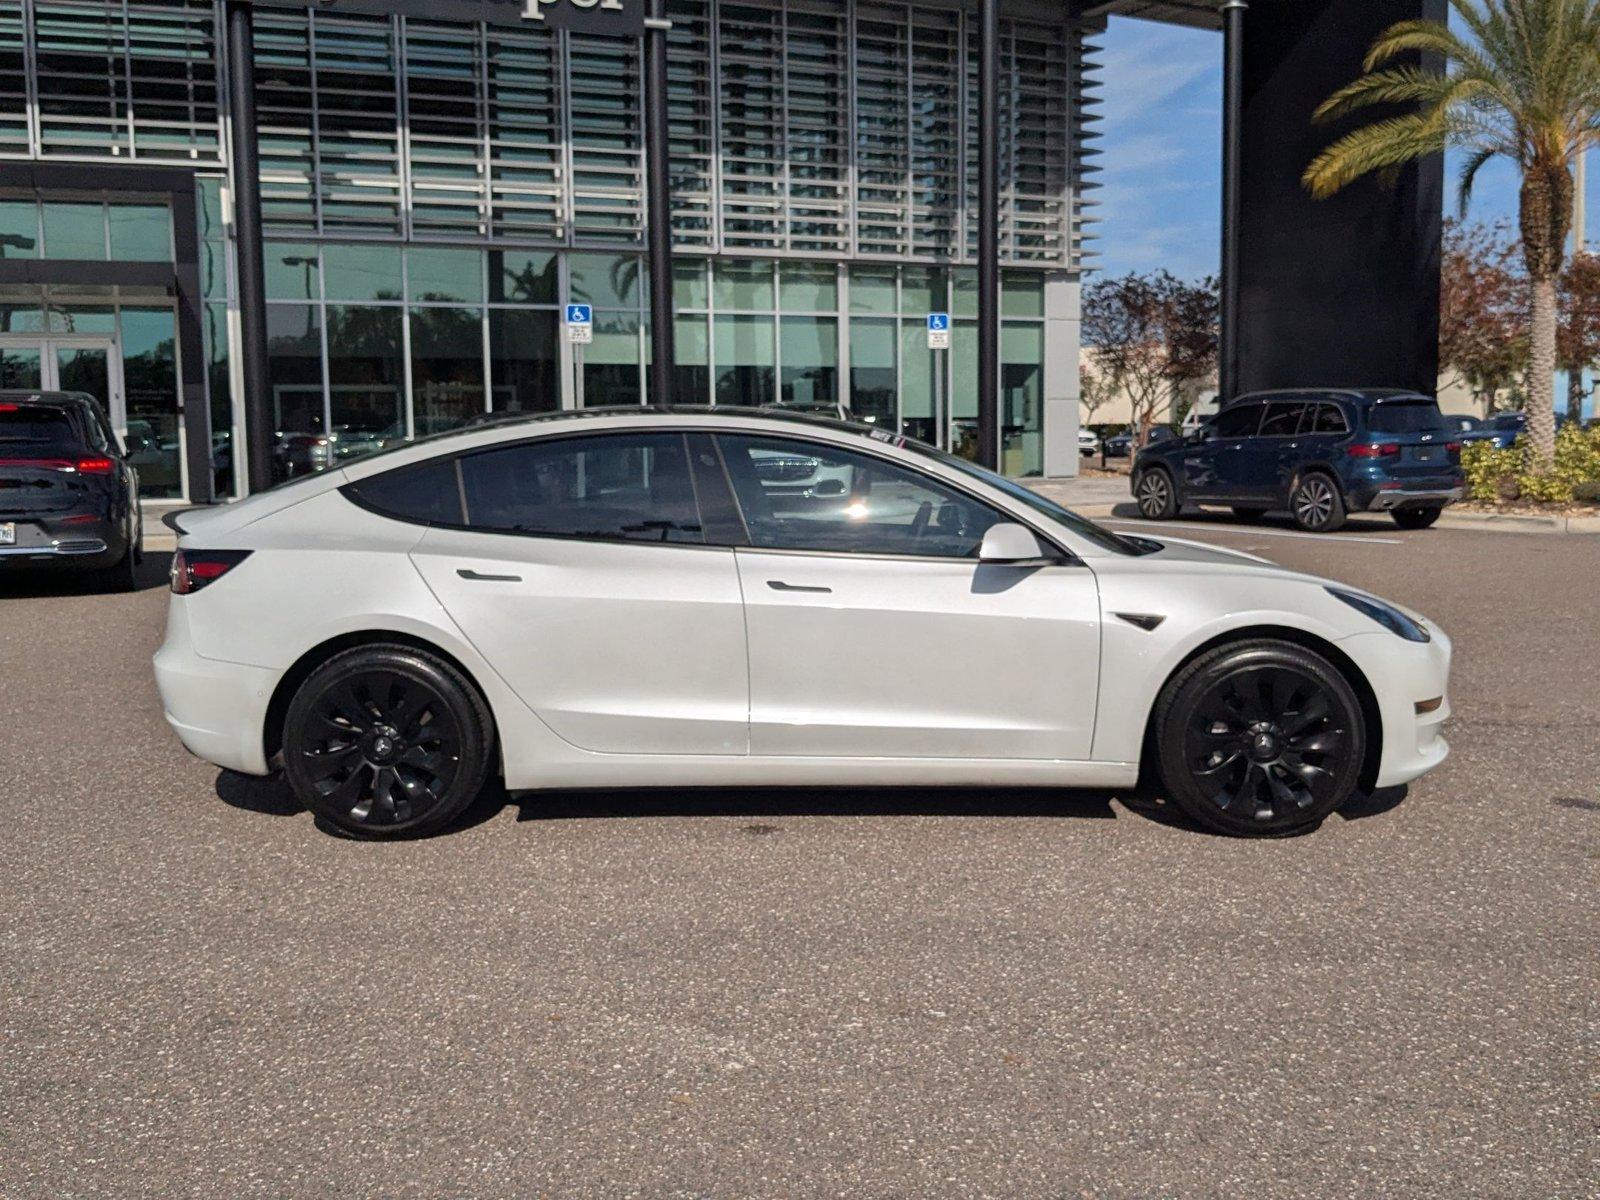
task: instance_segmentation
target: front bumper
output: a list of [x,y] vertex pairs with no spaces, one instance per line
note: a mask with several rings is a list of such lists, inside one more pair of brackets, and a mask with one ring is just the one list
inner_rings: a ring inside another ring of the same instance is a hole
[[[1382,630],[1342,639],[1338,644],[1369,680],[1378,704],[1382,737],[1375,787],[1391,787],[1410,782],[1440,765],[1450,751],[1441,731],[1451,712],[1448,696],[1448,682],[1453,648],[1449,638],[1430,624],[1431,642],[1414,644]],[[1436,700],[1442,701],[1433,711],[1419,712],[1418,707]]]
[[202,658],[193,647],[183,597],[172,597],[165,640],[154,658],[154,671],[166,718],[186,748],[201,758],[222,767],[252,775],[268,775],[264,744],[266,712],[279,677],[275,670]]

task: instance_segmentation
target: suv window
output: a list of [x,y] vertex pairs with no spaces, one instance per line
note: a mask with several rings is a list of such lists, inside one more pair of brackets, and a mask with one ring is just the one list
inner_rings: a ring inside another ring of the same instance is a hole
[[1317,406],[1308,432],[1319,434],[1343,434],[1349,431],[1343,412],[1338,405],[1330,403],[1322,403]]
[[467,454],[458,459],[466,525],[475,529],[555,536],[703,544],[703,528],[690,476],[684,435],[675,433],[617,433],[597,436],[547,439]]
[[1259,436],[1266,437],[1293,436],[1299,428],[1302,416],[1308,406],[1303,402],[1277,401],[1268,405],[1265,417],[1259,431]]
[[69,412],[58,407],[9,404],[0,404],[0,442],[50,442],[60,444],[79,444],[84,440]]
[[932,478],[870,455],[826,444],[781,438],[722,434],[717,439],[753,546],[761,548],[948,558],[975,558],[986,530],[1006,517]]
[[1245,404],[1222,411],[1213,422],[1214,437],[1223,439],[1254,436],[1258,427],[1264,406],[1260,404]]
[[1372,405],[1368,420],[1368,427],[1371,432],[1395,434],[1446,430],[1444,420],[1435,401],[1421,398],[1412,400],[1388,401]]

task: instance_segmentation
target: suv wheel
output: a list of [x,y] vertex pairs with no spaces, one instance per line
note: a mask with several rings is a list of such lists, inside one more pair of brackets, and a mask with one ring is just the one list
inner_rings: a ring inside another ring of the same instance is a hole
[[1311,473],[1302,477],[1291,495],[1290,510],[1296,525],[1306,532],[1326,533],[1335,531],[1346,522],[1346,509],[1337,484],[1328,476],[1318,473]]
[[1417,507],[1419,508],[1396,509],[1391,514],[1394,521],[1401,529],[1412,530],[1430,528],[1439,518],[1443,509],[1435,507]]
[[1141,517],[1152,520],[1167,520],[1177,516],[1179,509],[1174,482],[1168,471],[1162,467],[1150,467],[1142,472],[1135,486],[1135,498]]

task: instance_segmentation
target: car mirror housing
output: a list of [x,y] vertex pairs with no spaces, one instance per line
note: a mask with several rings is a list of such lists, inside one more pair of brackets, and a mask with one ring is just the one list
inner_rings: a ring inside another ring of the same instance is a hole
[[979,552],[979,562],[997,564],[1035,562],[1046,557],[1046,553],[1035,534],[1024,525],[1013,523],[999,523],[990,527],[985,534]]

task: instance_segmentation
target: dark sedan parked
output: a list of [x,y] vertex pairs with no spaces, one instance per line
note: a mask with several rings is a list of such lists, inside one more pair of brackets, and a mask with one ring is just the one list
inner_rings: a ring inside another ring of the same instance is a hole
[[1147,445],[1135,459],[1130,483],[1142,515],[1153,520],[1174,518],[1186,503],[1227,505],[1244,518],[1286,508],[1301,529],[1331,533],[1354,511],[1387,511],[1402,528],[1424,528],[1434,523],[1444,507],[1464,494],[1459,435],[1450,431],[1432,398],[1402,390],[1351,390],[1262,392],[1240,397],[1188,438]]
[[[1108,457],[1128,457],[1132,452],[1132,447],[1136,436],[1134,431],[1129,431],[1106,438],[1104,445]],[[1157,425],[1151,427],[1149,437],[1149,444],[1172,439],[1179,435],[1169,426]]]
[[63,567],[99,573],[106,584],[121,590],[133,590],[142,553],[142,530],[137,477],[98,403],[90,395],[68,392],[0,392],[0,577],[35,567]]

